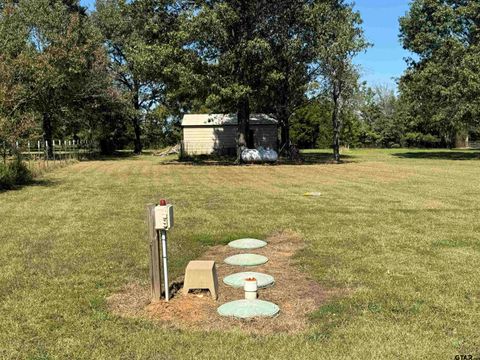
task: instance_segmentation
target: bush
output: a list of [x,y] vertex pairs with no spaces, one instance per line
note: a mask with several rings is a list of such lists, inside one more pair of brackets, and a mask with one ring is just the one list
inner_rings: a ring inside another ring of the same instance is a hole
[[425,134],[422,138],[422,143],[423,141],[424,146],[429,147],[439,147],[440,143],[440,139],[437,137],[433,135],[429,134]]
[[17,185],[23,185],[29,183],[32,179],[32,175],[30,171],[26,166],[21,160],[22,159],[18,158],[10,163],[4,164],[0,164],[0,190],[5,190],[10,189]]
[[9,167],[4,165],[5,164],[0,164],[0,190],[9,189],[14,185],[14,182],[11,171],[10,171]]
[[428,134],[424,134],[417,132],[410,132],[405,134],[402,138],[402,146],[407,147],[419,147],[434,148],[440,146],[440,139],[434,135]]

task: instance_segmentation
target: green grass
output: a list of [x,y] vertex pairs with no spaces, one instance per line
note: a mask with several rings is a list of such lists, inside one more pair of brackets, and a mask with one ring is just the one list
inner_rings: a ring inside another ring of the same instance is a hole
[[[77,163],[46,174],[36,185],[0,193],[0,359],[239,359],[251,357],[257,359],[374,359],[451,359],[457,354],[479,354],[480,344],[480,221],[480,153],[475,151],[411,150],[349,150],[346,164],[321,164],[325,155],[310,151],[307,165],[243,166],[164,165],[158,157],[146,156]],[[240,333],[208,333],[167,329],[146,320],[122,319],[107,312],[105,299],[129,282],[148,282],[148,250],[144,220],[146,203],[156,201],[165,196],[176,206],[175,229],[170,233],[171,271],[174,277],[180,274],[188,261],[197,257],[211,245],[220,244],[239,236],[262,237],[279,230],[293,229],[305,239],[307,246],[297,257],[302,270],[326,288],[341,288],[346,295],[332,299],[310,315],[311,328],[307,332],[293,336],[281,335],[253,336]],[[320,191],[321,197],[303,197],[306,191]]]

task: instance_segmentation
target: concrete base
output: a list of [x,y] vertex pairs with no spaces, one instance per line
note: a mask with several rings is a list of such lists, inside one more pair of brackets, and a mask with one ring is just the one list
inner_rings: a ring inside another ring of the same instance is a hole
[[216,270],[215,261],[197,261],[190,261],[186,268],[183,292],[186,294],[193,289],[208,289],[210,292],[213,299],[216,300],[218,296],[217,292],[218,286],[218,280]]

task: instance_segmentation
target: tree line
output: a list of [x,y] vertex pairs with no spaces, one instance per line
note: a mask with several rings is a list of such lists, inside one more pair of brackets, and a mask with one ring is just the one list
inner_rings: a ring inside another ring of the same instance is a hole
[[398,82],[398,93],[387,88],[369,88],[359,80],[359,69],[352,63],[355,56],[370,46],[363,34],[361,15],[345,0],[251,0],[97,0],[95,10],[89,11],[76,0],[0,0],[0,141],[11,143],[22,138],[41,138],[48,142],[57,139],[81,139],[98,141],[104,153],[131,146],[137,154],[145,147],[158,147],[178,142],[180,134],[178,123],[182,114],[189,112],[236,113],[238,118],[237,147],[240,152],[249,142],[249,113],[268,113],[278,119],[280,127],[280,147],[288,155],[292,143],[300,147],[332,147],[335,160],[339,160],[341,146],[452,146],[455,137],[462,133],[475,132],[479,107],[479,5],[473,0],[414,0],[411,9],[400,21],[400,38],[405,48],[417,55],[408,61],[408,69]]
[[[472,0],[416,0],[411,2],[409,12],[399,19],[399,39],[404,48],[412,54],[407,60],[407,70],[397,81],[398,91],[385,86],[368,87],[363,84],[359,84],[350,98],[350,106],[344,108],[341,136],[343,145],[357,147],[365,146],[378,147],[446,147],[464,146],[467,138],[478,141],[480,137],[479,125],[480,111],[480,2]],[[300,147],[322,148],[330,146],[332,129],[330,118],[332,104],[328,96],[309,102],[293,115],[292,124],[292,136]]]

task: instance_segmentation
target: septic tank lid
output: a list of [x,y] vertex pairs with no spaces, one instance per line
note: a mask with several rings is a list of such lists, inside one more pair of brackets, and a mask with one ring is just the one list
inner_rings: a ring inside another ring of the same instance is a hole
[[242,249],[254,249],[263,247],[267,245],[266,241],[250,238],[242,238],[244,239],[240,239],[229,242],[228,245],[233,248]]
[[216,311],[222,316],[228,316],[245,319],[249,318],[258,317],[272,317],[278,314],[280,310],[276,304],[270,302],[256,299],[258,300],[238,300],[227,303],[220,306]]
[[257,280],[257,284],[258,288],[264,288],[274,284],[274,278],[271,276],[266,274],[255,272],[242,272],[238,273],[232,274],[223,278],[223,282],[227,285],[231,286],[235,288],[243,288],[245,279],[250,278],[254,278]]
[[263,264],[267,262],[268,258],[264,256],[255,254],[238,254],[229,257],[224,260],[224,262],[230,265],[245,266],[254,266]]

